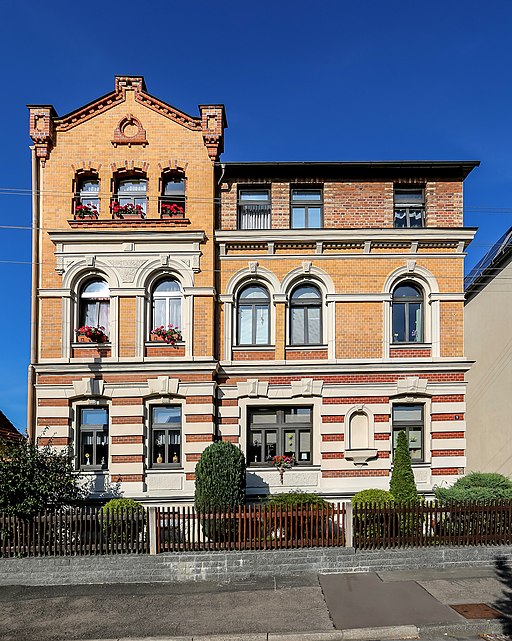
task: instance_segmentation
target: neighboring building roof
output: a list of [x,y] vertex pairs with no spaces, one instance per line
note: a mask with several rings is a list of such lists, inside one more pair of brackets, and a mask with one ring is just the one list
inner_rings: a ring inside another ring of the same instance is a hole
[[506,231],[477,264],[465,278],[464,283],[466,298],[466,302],[478,294],[485,286],[489,282],[498,275],[498,270],[506,265],[512,256],[512,227]]
[[405,161],[345,161],[333,162],[311,161],[271,162],[217,162],[216,166],[218,171],[228,175],[251,178],[259,176],[272,177],[287,175],[292,175],[296,177],[327,177],[331,175],[342,176],[347,178],[369,176],[375,179],[381,179],[386,176],[425,178],[441,177],[447,179],[464,180],[471,171],[481,163],[477,161]]
[[0,411],[0,439],[21,439],[22,435],[18,431],[5,415]]

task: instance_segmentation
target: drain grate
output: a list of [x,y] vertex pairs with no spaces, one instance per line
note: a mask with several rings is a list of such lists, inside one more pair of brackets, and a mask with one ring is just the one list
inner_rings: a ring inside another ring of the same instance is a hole
[[490,619],[503,618],[503,614],[497,610],[484,603],[479,603],[475,604],[463,604],[451,605],[450,607],[467,619]]

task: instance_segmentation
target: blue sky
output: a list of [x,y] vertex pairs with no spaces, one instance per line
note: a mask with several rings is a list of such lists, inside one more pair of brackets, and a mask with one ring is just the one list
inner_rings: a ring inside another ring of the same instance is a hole
[[[0,43],[2,96],[1,111],[2,132],[0,188],[29,188],[30,168],[27,103],[51,103],[61,115],[113,89],[114,74],[145,75],[149,92],[195,116],[199,103],[223,102],[229,119],[224,160],[326,160],[479,159],[483,163],[465,182],[465,225],[480,227],[467,259],[468,270],[512,222],[511,181],[512,90],[510,85],[512,4],[506,0],[444,2],[318,0],[314,3],[301,0],[245,2],[231,0],[184,2],[152,0],[143,4],[132,0],[79,3],[64,1],[3,0],[2,7],[2,36]],[[27,368],[29,357],[30,264],[30,231],[0,228],[0,270],[6,304],[0,322],[4,342],[0,364],[0,407],[18,428],[25,429]],[[30,196],[8,194],[0,190],[0,226],[30,225]]]

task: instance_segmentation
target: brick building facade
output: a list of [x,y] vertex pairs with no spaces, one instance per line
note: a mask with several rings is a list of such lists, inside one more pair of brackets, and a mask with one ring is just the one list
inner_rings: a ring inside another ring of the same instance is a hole
[[[387,487],[391,468],[393,434],[404,428],[408,434],[419,488],[427,493],[436,482],[451,481],[465,469],[464,375],[469,366],[463,350],[463,254],[475,231],[462,227],[462,182],[476,162],[300,163],[221,163],[226,116],[222,105],[200,105],[200,117],[191,117],[147,93],[142,77],[116,77],[115,91],[62,118],[49,106],[30,106],[30,130],[33,142],[34,232],[34,298],[29,423],[35,440],[74,447],[77,466],[92,478],[97,493],[119,482],[125,495],[155,502],[188,501],[193,497],[195,464],[204,448],[217,437],[240,445],[247,457],[249,494],[295,488],[318,491],[328,497],[343,497],[365,487]],[[294,454],[297,463],[284,476],[283,486],[268,460],[276,454]],[[169,323],[179,327],[181,335],[175,346],[158,340],[151,330]],[[74,331],[83,325],[104,327],[102,336],[92,341]]]

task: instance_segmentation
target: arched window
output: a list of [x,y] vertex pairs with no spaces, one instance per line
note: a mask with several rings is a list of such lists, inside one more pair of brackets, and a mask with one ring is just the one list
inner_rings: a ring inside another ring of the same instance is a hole
[[119,180],[117,187],[117,201],[120,207],[126,209],[121,213],[130,214],[140,208],[145,216],[147,209],[147,182],[146,178],[132,177],[125,179]]
[[83,176],[77,180],[76,184],[75,203],[75,215],[77,218],[92,217],[99,215],[100,207],[100,200],[99,196],[100,186],[100,182],[96,175]]
[[182,323],[181,317],[182,309],[182,291],[179,283],[174,279],[169,278],[158,282],[153,291],[152,304],[152,328],[163,326],[167,327],[170,324],[181,329]]
[[269,320],[270,312],[270,300],[268,291],[263,286],[252,284],[245,287],[240,293],[238,299],[238,345],[264,345],[270,343],[270,324]]
[[392,343],[412,343],[423,342],[423,291],[413,283],[407,282],[399,285],[394,289],[392,296]]
[[105,335],[108,335],[109,331],[110,292],[107,283],[102,279],[95,279],[87,282],[81,291],[79,307],[80,324],[93,327],[103,327]]
[[185,209],[185,191],[186,185],[185,178],[180,174],[167,174],[162,181],[161,214],[166,216],[175,217],[183,216]]
[[322,343],[321,307],[322,303],[320,291],[315,286],[307,284],[297,287],[292,293],[290,301],[290,341],[292,345],[317,345]]

